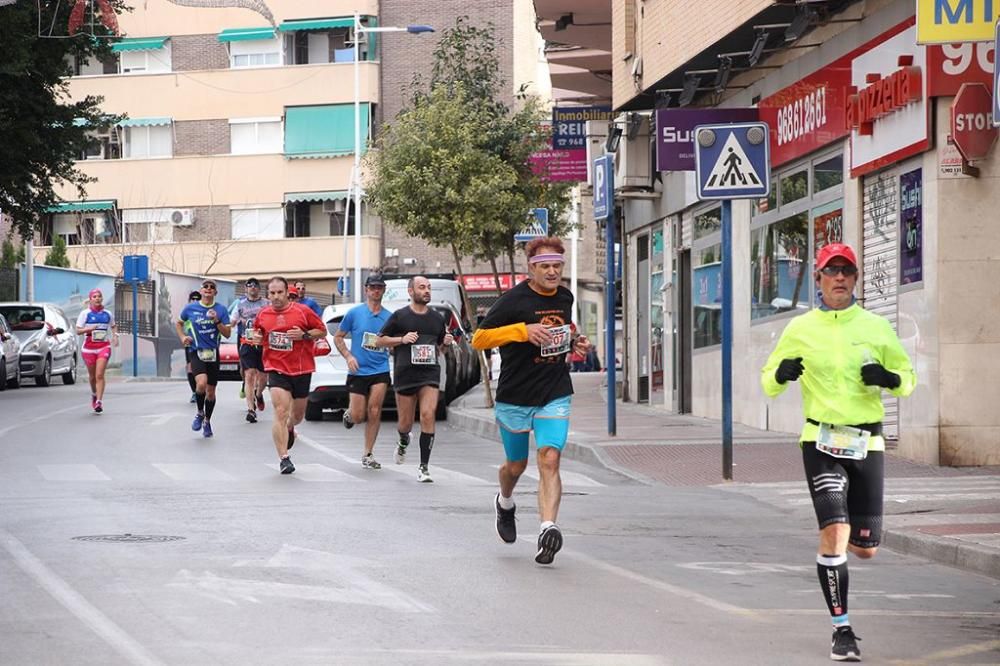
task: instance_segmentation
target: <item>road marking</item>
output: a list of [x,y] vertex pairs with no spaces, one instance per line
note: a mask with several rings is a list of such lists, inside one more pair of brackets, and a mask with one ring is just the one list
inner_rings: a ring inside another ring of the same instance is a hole
[[[296,464],[293,478],[305,482],[359,482],[362,480],[348,473],[337,470],[318,463],[311,463],[309,464]],[[279,471],[279,465],[267,463],[266,466],[274,471]]]
[[151,419],[149,426],[161,426],[167,424],[172,419],[178,416],[185,416],[185,413],[174,412],[169,413],[141,415],[141,418],[147,418]]
[[162,663],[151,654],[144,647],[95,607],[38,559],[14,536],[0,529],[0,542],[18,566],[29,575],[61,605],[86,625],[109,645],[131,663],[143,665],[158,665]]
[[196,463],[152,463],[153,466],[172,479],[179,481],[234,481],[234,476],[206,464]]
[[517,646],[512,646],[504,651],[481,651],[465,649],[459,650],[407,649],[393,648],[389,650],[373,650],[362,652],[340,649],[337,654],[343,663],[368,663],[380,659],[389,661],[393,657],[407,656],[406,661],[443,664],[450,663],[508,663],[571,664],[575,666],[603,666],[609,664],[628,664],[632,666],[661,666],[672,663],[664,656],[632,653],[602,652],[583,653],[577,652],[562,652],[554,650],[540,652],[524,650]]
[[950,660],[982,653],[993,651],[1000,651],[1000,640],[993,640],[980,643],[973,643],[942,651],[926,656],[923,659],[902,661],[898,660],[894,660],[889,663],[899,664],[903,663],[912,665],[931,664],[946,662]]
[[[936,611],[885,609],[851,609],[850,614],[854,616],[893,617],[933,618],[950,619],[984,619],[989,620],[1000,619],[1000,612],[992,611]],[[829,618],[829,611],[825,609],[778,609],[749,609],[753,612],[789,615],[820,615]]]
[[110,477],[104,474],[96,465],[90,464],[44,464],[36,466],[46,481],[110,481]]
[[48,420],[57,415],[73,411],[82,409],[82,406],[76,406],[54,411],[48,412],[43,416],[41,416],[15,423],[0,430],[0,436],[1,436],[12,430],[29,425],[42,420]]
[[[564,485],[569,486],[596,487],[606,487],[605,484],[599,482],[583,474],[564,470],[560,470],[560,477]],[[537,470],[533,469],[526,469],[522,476],[538,481],[539,477]]]

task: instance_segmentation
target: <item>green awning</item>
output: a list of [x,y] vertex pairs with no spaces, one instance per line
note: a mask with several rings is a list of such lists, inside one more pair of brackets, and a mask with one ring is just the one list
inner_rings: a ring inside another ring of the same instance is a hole
[[278,26],[278,30],[283,32],[313,30],[324,30],[334,28],[353,28],[354,24],[354,17],[342,17],[338,18],[328,18],[308,19],[288,20],[283,22]]
[[256,27],[252,28],[244,28],[224,29],[218,36],[218,41],[223,42],[245,41],[256,40],[269,40],[275,38],[275,29],[270,27]]
[[286,193],[284,199],[285,203],[306,202],[319,202],[346,199],[348,198],[349,192],[345,190],[339,191],[300,192],[294,193]]
[[[354,104],[339,104],[334,105],[291,107],[286,108],[284,150],[285,155],[291,158],[332,157],[354,153]],[[362,136],[361,152],[365,153],[369,131],[370,108],[368,103],[363,103],[360,108]]]
[[46,213],[70,213],[111,210],[115,209],[115,200],[89,200],[91,201],[71,202],[65,202],[46,208]]
[[172,122],[172,118],[168,117],[152,117],[150,118],[126,118],[119,122],[118,125],[124,127],[136,127],[155,126],[170,125]]
[[166,42],[169,37],[145,37],[141,38],[125,38],[111,45],[111,50],[116,53],[127,51],[156,50],[163,48]]

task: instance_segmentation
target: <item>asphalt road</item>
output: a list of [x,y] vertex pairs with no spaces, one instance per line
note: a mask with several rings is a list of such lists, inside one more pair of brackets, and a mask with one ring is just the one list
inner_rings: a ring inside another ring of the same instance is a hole
[[[376,454],[385,467],[376,472],[360,468],[361,427],[347,432],[339,422],[303,423],[292,457],[299,471],[281,477],[269,433],[270,409],[256,426],[245,423],[235,383],[223,383],[211,441],[188,429],[193,411],[185,383],[114,383],[105,398],[106,414],[92,415],[84,377],[77,386],[31,387],[0,393],[0,663],[7,664],[704,664],[828,664],[830,625],[814,572],[815,525],[809,508],[765,501],[759,494],[714,488],[647,486],[598,468],[567,461],[561,523],[567,543],[550,568],[533,563],[537,518],[533,480],[525,479],[518,491],[520,540],[505,546],[494,534],[492,504],[500,446],[440,424],[432,462],[433,484],[416,483],[416,459],[402,467],[391,464],[392,421],[385,425]],[[1000,582],[885,551],[872,562],[851,561],[850,612],[866,663],[1000,664]]]

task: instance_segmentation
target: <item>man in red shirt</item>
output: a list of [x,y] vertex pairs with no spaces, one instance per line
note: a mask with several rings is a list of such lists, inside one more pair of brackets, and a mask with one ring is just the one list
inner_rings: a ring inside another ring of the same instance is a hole
[[294,426],[303,421],[311,380],[311,374],[316,370],[313,354],[314,341],[325,336],[326,330],[322,320],[309,308],[289,300],[287,279],[274,276],[268,283],[269,306],[260,311],[255,321],[254,342],[263,345],[263,361],[275,413],[272,435],[280,460],[280,474],[291,474],[295,469],[287,453],[295,439]]

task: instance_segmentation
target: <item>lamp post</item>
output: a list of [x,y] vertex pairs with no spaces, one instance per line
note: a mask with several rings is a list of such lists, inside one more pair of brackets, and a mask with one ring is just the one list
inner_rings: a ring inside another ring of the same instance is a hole
[[354,20],[353,58],[354,62],[354,121],[355,127],[354,160],[351,187],[353,191],[355,210],[354,257],[354,277],[352,286],[353,302],[361,303],[362,272],[361,259],[361,189],[360,166],[361,146],[360,79],[360,36],[365,33],[407,32],[413,34],[435,32],[432,27],[425,25],[410,25],[406,27],[367,27],[362,25],[359,12],[355,10]]

